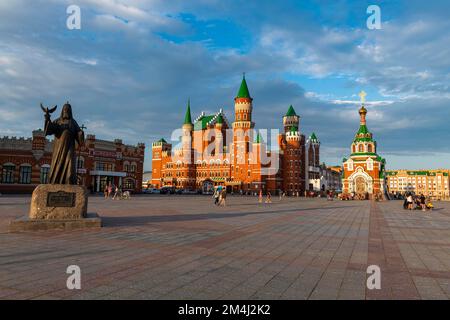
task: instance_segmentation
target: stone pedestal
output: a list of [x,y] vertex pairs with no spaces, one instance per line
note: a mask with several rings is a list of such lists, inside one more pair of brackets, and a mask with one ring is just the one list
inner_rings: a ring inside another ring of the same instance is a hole
[[101,220],[96,213],[87,214],[88,194],[87,190],[84,186],[71,185],[43,184],[36,187],[33,193],[28,217],[23,217],[10,222],[10,232],[23,231],[31,231],[40,230],[59,229],[70,230],[97,227],[101,227]]
[[37,186],[33,192],[29,214],[29,219],[80,219],[85,218],[87,213],[88,193],[86,187],[75,185],[61,185],[44,184]]

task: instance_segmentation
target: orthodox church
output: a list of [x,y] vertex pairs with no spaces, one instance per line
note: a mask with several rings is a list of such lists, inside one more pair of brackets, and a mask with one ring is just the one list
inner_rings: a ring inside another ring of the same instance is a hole
[[360,126],[351,145],[351,153],[349,159],[343,158],[343,193],[348,195],[352,193],[361,199],[371,199],[375,196],[384,196],[385,188],[384,178],[385,172],[385,159],[381,157],[377,154],[377,144],[373,137],[372,133],[368,130],[366,122],[367,109],[364,107],[366,93],[363,90],[360,94],[362,105],[359,110],[360,120]]

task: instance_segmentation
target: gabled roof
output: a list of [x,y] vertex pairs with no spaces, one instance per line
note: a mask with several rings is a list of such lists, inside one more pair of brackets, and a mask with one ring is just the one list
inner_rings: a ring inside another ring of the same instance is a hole
[[203,111],[194,121],[194,130],[201,130],[206,129],[209,125],[213,125],[217,123],[225,123],[227,127],[231,127],[222,109],[220,109],[216,114],[208,115],[206,115]]
[[194,130],[199,130],[206,129],[208,123],[213,119],[215,115],[205,115],[203,114],[195,121],[194,126]]

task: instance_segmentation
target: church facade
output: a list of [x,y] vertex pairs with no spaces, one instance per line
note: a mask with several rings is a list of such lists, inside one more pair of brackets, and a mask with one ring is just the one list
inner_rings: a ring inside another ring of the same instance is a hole
[[343,159],[343,174],[342,181],[344,194],[353,194],[361,199],[371,199],[376,196],[384,196],[385,188],[385,159],[381,157],[377,154],[377,144],[373,137],[372,133],[367,128],[366,120],[367,110],[364,105],[365,92],[360,93],[362,105],[359,110],[360,120],[360,126],[351,145],[351,153],[348,159],[346,158]]
[[175,147],[164,139],[152,143],[152,185],[157,188],[168,187],[180,189],[210,191],[216,186],[221,185],[231,192],[257,193],[261,190],[275,194],[282,191],[292,195],[303,195],[306,190],[316,190],[314,181],[320,178],[320,143],[314,133],[307,140],[300,130],[300,118],[291,105],[282,119],[283,131],[275,136],[277,148],[269,150],[260,129],[257,133],[253,119],[253,101],[244,76],[234,102],[234,120],[230,120],[222,109],[212,114],[201,113],[196,118],[192,119],[190,102],[188,102],[183,124],[177,136],[181,136],[180,143]]

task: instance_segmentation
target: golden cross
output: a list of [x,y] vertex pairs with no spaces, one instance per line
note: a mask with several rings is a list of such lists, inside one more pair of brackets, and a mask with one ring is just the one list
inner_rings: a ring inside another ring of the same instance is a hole
[[359,95],[361,99],[361,103],[364,104],[366,95],[368,95],[363,91],[362,91],[357,95]]

